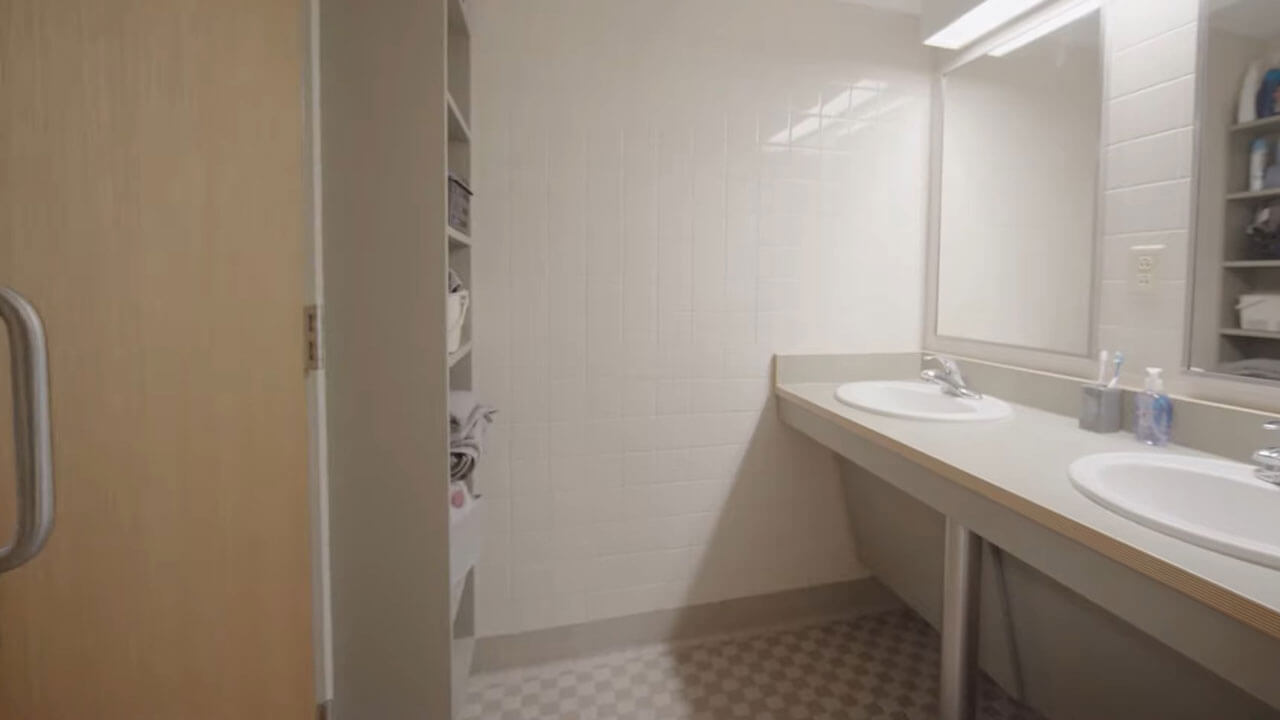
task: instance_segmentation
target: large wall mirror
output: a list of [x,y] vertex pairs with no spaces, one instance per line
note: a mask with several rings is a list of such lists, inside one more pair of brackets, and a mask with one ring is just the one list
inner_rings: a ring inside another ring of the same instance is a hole
[[1103,82],[1101,13],[1096,9],[1031,38],[1014,30],[975,58],[945,72],[941,86],[940,164],[935,161],[934,237],[934,325],[928,345],[948,351],[947,341],[990,344],[1071,356],[1085,356],[1092,352]]
[[1280,3],[1275,0],[1205,0],[1202,28],[1199,139],[1194,285],[1190,341],[1190,366],[1194,370],[1280,382]]

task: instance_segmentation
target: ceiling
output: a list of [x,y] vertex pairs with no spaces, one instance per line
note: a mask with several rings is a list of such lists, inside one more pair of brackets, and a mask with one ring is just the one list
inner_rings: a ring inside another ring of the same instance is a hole
[[920,15],[923,0],[838,0],[841,2],[878,8],[892,11]]

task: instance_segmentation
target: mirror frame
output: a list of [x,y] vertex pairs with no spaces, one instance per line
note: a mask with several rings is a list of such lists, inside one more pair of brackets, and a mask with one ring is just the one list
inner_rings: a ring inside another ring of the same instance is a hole
[[1096,374],[1103,264],[1106,138],[1108,129],[1106,108],[1109,100],[1107,17],[1109,2],[1098,9],[1099,22],[1101,111],[1098,118],[1099,139],[1097,151],[1093,235],[1090,245],[1093,271],[1090,283],[1088,347],[1080,354],[939,334],[938,329],[938,313],[941,235],[942,179],[946,76],[964,66],[982,58],[1003,39],[1020,32],[1037,23],[1054,9],[1055,2],[1019,20],[1002,27],[977,44],[949,56],[938,55],[937,69],[933,76],[931,109],[928,226],[926,253],[926,288],[923,348],[926,353],[942,353],[1089,379]]

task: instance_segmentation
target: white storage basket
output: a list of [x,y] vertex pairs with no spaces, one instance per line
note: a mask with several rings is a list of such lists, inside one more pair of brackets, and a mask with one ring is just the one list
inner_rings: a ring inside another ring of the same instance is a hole
[[1240,296],[1237,308],[1240,314],[1240,327],[1244,330],[1274,332],[1280,332],[1280,294],[1248,294]]
[[461,347],[463,336],[463,330],[469,305],[469,293],[466,289],[447,294],[447,352],[452,353],[457,352]]

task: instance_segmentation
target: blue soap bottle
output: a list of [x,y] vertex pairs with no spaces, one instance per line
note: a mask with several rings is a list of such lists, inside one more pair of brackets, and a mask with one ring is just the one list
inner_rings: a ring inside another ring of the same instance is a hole
[[1172,404],[1170,398],[1164,392],[1164,385],[1161,368],[1146,368],[1147,374],[1144,392],[1138,395],[1136,401],[1136,436],[1139,441],[1152,446],[1164,446],[1170,443],[1172,432]]

